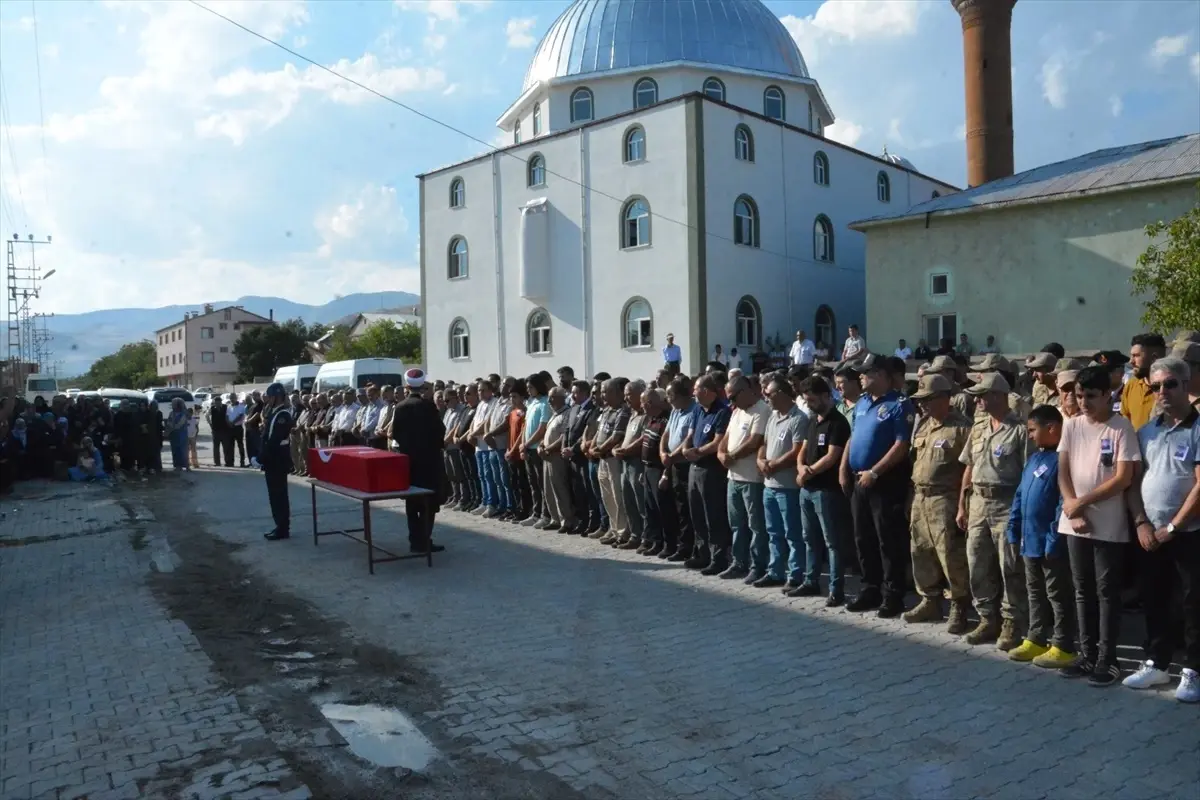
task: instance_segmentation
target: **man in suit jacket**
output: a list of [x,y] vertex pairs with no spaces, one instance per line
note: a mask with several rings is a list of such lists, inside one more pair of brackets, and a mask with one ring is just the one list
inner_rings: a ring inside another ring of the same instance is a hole
[[[392,418],[392,439],[395,444],[395,451],[409,456],[411,486],[434,490],[434,495],[406,499],[406,509],[411,553],[425,553],[427,538],[431,537],[435,517],[442,501],[441,495],[444,484],[444,468],[443,453],[445,430],[441,417],[434,404],[424,370],[413,368],[405,372],[405,382],[409,389],[408,397],[396,405]],[[444,551],[444,546],[431,545],[432,552]]]

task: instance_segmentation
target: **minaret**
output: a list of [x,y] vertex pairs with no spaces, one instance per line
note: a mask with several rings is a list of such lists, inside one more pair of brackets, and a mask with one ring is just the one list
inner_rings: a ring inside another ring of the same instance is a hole
[[968,186],[975,186],[1012,175],[1014,171],[1011,57],[1011,16],[1016,0],[950,0],[961,18],[963,35]]

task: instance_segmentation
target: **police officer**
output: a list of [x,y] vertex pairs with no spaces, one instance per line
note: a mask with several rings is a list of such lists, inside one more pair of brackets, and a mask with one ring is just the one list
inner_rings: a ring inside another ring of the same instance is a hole
[[971,588],[981,623],[966,638],[971,645],[996,642],[999,649],[1007,652],[1023,642],[1028,626],[1028,604],[1023,561],[1015,549],[1006,542],[1006,530],[1013,499],[1021,480],[1028,449],[1028,435],[1025,423],[1008,409],[1009,385],[1000,373],[986,373],[969,391],[980,398],[989,417],[973,427],[969,445],[959,458],[965,466],[956,522],[968,532],[967,551]]
[[293,467],[290,445],[290,435],[293,424],[292,412],[289,406],[287,393],[282,384],[275,382],[268,386],[263,396],[262,427],[262,442],[258,462],[265,474],[268,496],[275,528],[263,537],[272,541],[290,538],[290,509],[288,493],[288,476]]
[[922,599],[916,607],[902,615],[906,623],[939,622],[943,619],[940,597],[945,583],[951,604],[948,632],[956,636],[967,632],[970,588],[965,536],[954,521],[964,468],[958,459],[970,440],[972,422],[949,405],[954,386],[941,374],[926,374],[912,398],[921,408],[923,418],[912,439],[912,477],[914,494],[911,509],[911,553],[914,582]]
[[887,357],[869,353],[857,365],[863,392],[854,409],[855,422],[849,445],[844,449],[840,469],[840,482],[844,491],[850,496],[855,542],[862,572],[862,587],[858,595],[846,605],[847,610],[859,612],[876,609],[880,618],[893,618],[902,614],[907,564],[909,559],[905,513],[908,490],[909,445],[914,419],[907,400],[892,388],[892,376]]

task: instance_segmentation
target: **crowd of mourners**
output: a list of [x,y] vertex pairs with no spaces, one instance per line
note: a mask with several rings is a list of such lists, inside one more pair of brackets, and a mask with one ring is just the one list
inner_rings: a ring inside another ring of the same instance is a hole
[[[114,405],[102,397],[85,394],[57,395],[48,400],[38,395],[31,404],[23,398],[0,397],[0,492],[8,492],[17,481],[40,479],[87,481],[108,481],[114,476],[152,475],[163,471],[162,455],[164,443],[171,444],[172,468],[185,471],[195,466],[195,446],[198,418],[178,399],[165,416],[155,403],[123,398]],[[189,448],[192,461],[187,460]]]

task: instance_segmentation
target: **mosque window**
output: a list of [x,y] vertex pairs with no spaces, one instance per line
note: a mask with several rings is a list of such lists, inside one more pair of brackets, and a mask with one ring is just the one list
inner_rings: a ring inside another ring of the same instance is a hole
[[574,91],[571,96],[571,119],[572,123],[579,122],[592,121],[594,114],[593,106],[594,100],[592,92],[586,88],[579,88]]
[[725,101],[725,87],[722,81],[714,77],[707,78],[703,85],[703,93],[712,99],[723,102]]
[[786,119],[785,97],[783,91],[779,88],[775,86],[770,86],[764,92],[764,115],[770,118],[782,121]]
[[465,182],[460,178],[456,178],[451,182],[450,189],[450,208],[462,208],[465,204]]
[[747,295],[740,300],[736,308],[736,342],[738,348],[757,348],[761,339],[761,323],[762,317],[758,303],[752,296]]
[[522,140],[520,125],[519,120],[515,125],[513,131],[513,144],[520,144]]
[[656,82],[650,78],[642,78],[636,82],[634,90],[634,109],[641,108],[655,104],[658,100],[658,88]]
[[544,157],[539,154],[535,154],[528,160],[528,166],[527,185],[532,188],[546,185],[546,165]]
[[826,186],[830,186],[830,168],[828,159],[825,153],[818,151],[814,156],[814,162],[813,166],[814,172],[814,181],[817,185]]
[[540,104],[535,104],[533,108],[532,119],[533,136],[539,136],[542,132],[542,120]]
[[632,348],[651,347],[653,343],[653,321],[652,310],[648,301],[640,297],[634,297],[627,303],[622,314],[623,344],[624,348]]
[[877,197],[880,202],[885,203],[890,203],[890,180],[888,176],[884,171],[879,171],[877,178]]
[[735,129],[735,158],[739,160],[750,162],[754,162],[754,146],[753,135],[747,126],[740,124]]
[[468,246],[465,238],[457,236],[451,239],[448,256],[448,277],[453,280],[468,277]]
[[622,230],[621,247],[624,249],[650,245],[650,210],[647,202],[641,198],[634,198],[626,203],[622,212]]
[[759,228],[759,217],[755,203],[750,197],[743,195],[736,200],[734,207],[734,240],[736,244],[754,247],[760,247]]
[[644,160],[646,156],[646,139],[644,129],[639,126],[633,126],[626,133],[624,139],[624,163],[638,162]]
[[468,360],[470,356],[469,328],[466,322],[461,318],[457,318],[451,323],[449,348],[451,360]]
[[820,215],[815,219],[813,232],[814,246],[814,257],[816,261],[834,262],[834,233],[832,223],[825,215]]
[[537,308],[530,315],[527,321],[527,353],[532,354],[549,354],[551,350],[551,317],[545,309]]

